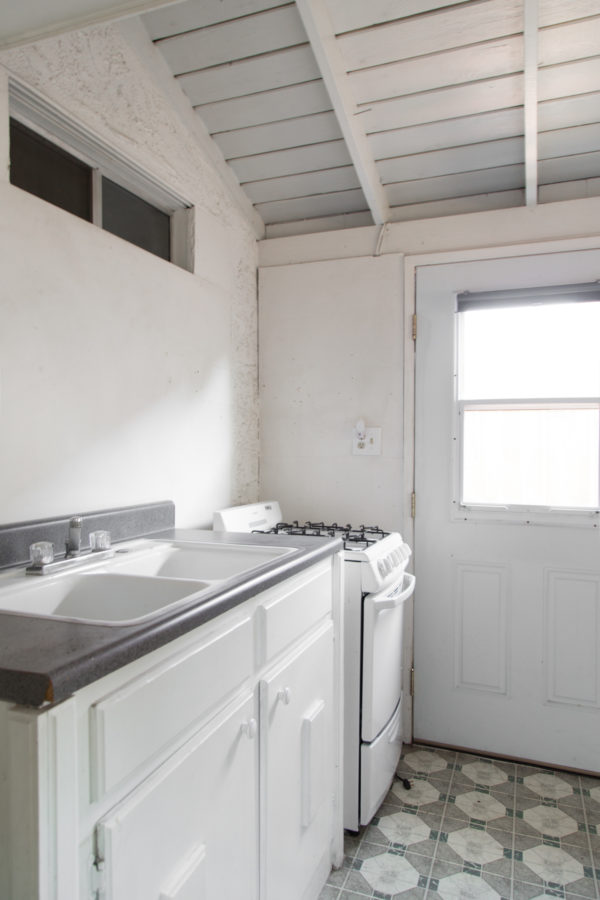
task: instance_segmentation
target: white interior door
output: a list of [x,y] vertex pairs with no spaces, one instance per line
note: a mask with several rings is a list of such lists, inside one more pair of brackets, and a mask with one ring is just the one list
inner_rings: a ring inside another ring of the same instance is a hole
[[[416,515],[414,556],[416,577],[414,734],[417,739],[596,771],[600,768],[600,541],[598,513],[572,513],[516,503],[503,510],[501,501],[466,505],[464,493],[473,487],[461,473],[473,448],[464,446],[461,415],[494,411],[496,423],[505,422],[508,411],[495,401],[478,409],[456,403],[460,360],[457,356],[457,295],[464,291],[479,292],[592,282],[600,276],[600,250],[421,267],[417,277],[418,340],[416,349],[415,464]],[[490,368],[511,370],[515,363],[515,341],[501,337],[502,354],[490,353]],[[573,334],[566,330],[556,358],[557,367]],[[471,454],[487,465],[494,453]],[[558,444],[571,431],[562,424]],[[502,469],[506,461],[501,453],[496,465]],[[525,493],[535,478],[525,479]],[[600,366],[600,352],[596,349],[595,365]],[[600,348],[600,333],[595,335],[596,348]],[[534,462],[540,448],[532,448]]]

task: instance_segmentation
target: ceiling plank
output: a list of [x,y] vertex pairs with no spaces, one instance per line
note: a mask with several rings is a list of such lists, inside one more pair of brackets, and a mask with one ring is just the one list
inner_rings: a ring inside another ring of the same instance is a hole
[[387,185],[391,207],[410,203],[439,200],[506,190],[522,189],[524,182],[524,164],[517,164],[502,167],[458,174],[448,175]]
[[175,75],[232,62],[232,50],[241,57],[247,58],[306,43],[306,36],[295,7],[285,6],[228,22],[193,30],[155,42]]
[[384,184],[455,174],[521,163],[523,159],[523,138],[516,137],[497,141],[491,141],[465,146],[388,159],[378,162],[378,169]]
[[336,34],[368,27],[385,22],[422,14],[444,7],[455,5],[462,0],[402,0],[402,4],[395,0],[371,0],[367,3],[363,0],[325,0]]
[[335,112],[375,224],[383,224],[388,220],[389,208],[362,124],[357,115],[357,108],[346,81],[346,70],[339,52],[332,25],[323,5],[316,0],[296,0],[299,11]]
[[351,161],[343,139],[304,146],[252,156],[247,156],[229,160],[229,164],[236,174],[241,183],[248,181],[253,181],[298,173],[315,171],[349,165]]
[[577,154],[596,152],[600,146],[600,123],[595,123],[546,132],[539,134],[539,160],[571,156]]
[[451,119],[371,134],[369,140],[376,160],[398,156],[472,145],[492,140],[523,136],[523,119],[522,108],[513,108]]
[[559,129],[585,125],[599,120],[600,114],[600,91],[566,98],[547,100],[540,103],[538,111],[539,127],[540,133]]
[[320,74],[309,44],[298,47],[277,51],[257,57],[233,61],[225,64],[178,76],[178,82],[194,106],[245,95],[249,95],[279,87],[298,84],[318,78]]
[[258,92],[252,95],[237,97],[203,105],[197,103],[197,112],[211,133],[230,131],[256,125],[261,125],[318,113],[331,111],[331,102],[321,78],[309,82]]
[[566,21],[578,19],[598,14],[598,0],[540,0],[539,11],[539,24],[541,28],[561,23]]
[[516,34],[522,32],[522,0],[483,0],[483,2],[462,4],[455,9],[443,10],[426,16],[394,22],[369,29],[340,36],[338,43],[348,71],[427,54]]
[[513,75],[478,83],[455,86],[436,91],[407,96],[370,104],[365,107],[361,119],[368,133],[421,124],[470,115],[522,106],[523,98],[523,75]]
[[578,59],[582,59],[598,55],[600,46],[600,16],[597,17],[557,26],[539,32],[539,66],[546,66]]
[[360,187],[353,165],[339,168],[293,175],[280,178],[271,178],[261,181],[245,183],[244,190],[253,203],[262,203],[277,200],[290,199],[320,194],[356,189]]
[[552,159],[540,160],[540,183],[564,182],[570,180],[587,179],[600,177],[600,151]]
[[524,0],[524,120],[525,142],[525,186],[526,206],[531,207],[537,205],[538,185],[538,0]]
[[202,28],[249,15],[289,3],[289,0],[189,0],[174,7],[166,7],[147,14],[143,18],[144,24],[153,40],[185,32],[192,29]]
[[365,202],[362,190],[358,189],[289,200],[275,201],[271,203],[257,204],[256,208],[266,224],[279,223],[303,218],[336,215],[344,213],[359,212],[365,210]]
[[423,202],[392,207],[391,212],[393,222],[409,221],[426,218],[432,218],[498,209],[512,208],[524,205],[524,190],[515,189],[453,198],[445,200]]
[[523,64],[523,49],[522,36],[518,35],[484,43],[475,47],[462,47],[438,53],[434,55],[421,56],[384,65],[350,72],[348,77],[357,103],[363,104],[439,88],[521,72]]
[[539,69],[538,93],[540,101],[550,100],[588,93],[597,92],[600,84],[600,57],[591,58]]
[[244,128],[231,130],[221,133],[213,133],[212,137],[220,147],[226,159],[297,147],[300,138],[303,145],[341,139],[341,133],[334,112],[323,112],[312,115],[297,117]]

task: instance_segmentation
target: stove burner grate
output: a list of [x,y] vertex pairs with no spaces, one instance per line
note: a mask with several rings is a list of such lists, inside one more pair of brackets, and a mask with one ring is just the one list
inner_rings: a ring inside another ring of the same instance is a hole
[[344,541],[344,549],[351,550],[363,550],[390,534],[377,526],[362,525],[355,527],[349,524],[340,525],[336,522],[329,524],[322,522],[314,522],[308,521],[301,525],[297,519],[290,523],[280,522],[266,532],[275,534],[338,537]]

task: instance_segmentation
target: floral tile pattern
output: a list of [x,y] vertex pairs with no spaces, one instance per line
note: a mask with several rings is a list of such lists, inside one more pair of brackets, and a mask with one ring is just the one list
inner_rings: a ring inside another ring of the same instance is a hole
[[408,790],[399,779],[394,783],[373,821],[357,834],[345,834],[345,862],[341,869],[333,870],[318,900],[511,900],[547,900],[552,897],[567,900],[600,900],[600,779],[437,748],[406,747],[397,774],[411,783]]

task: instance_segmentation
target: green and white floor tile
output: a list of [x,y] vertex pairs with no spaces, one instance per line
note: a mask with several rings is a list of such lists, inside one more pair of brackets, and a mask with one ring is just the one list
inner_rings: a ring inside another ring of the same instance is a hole
[[407,747],[397,772],[412,783],[409,791],[397,780],[370,825],[355,835],[346,833],[344,867],[332,872],[318,900],[401,900],[536,900],[548,897],[576,900],[600,898],[600,779],[435,748]]

